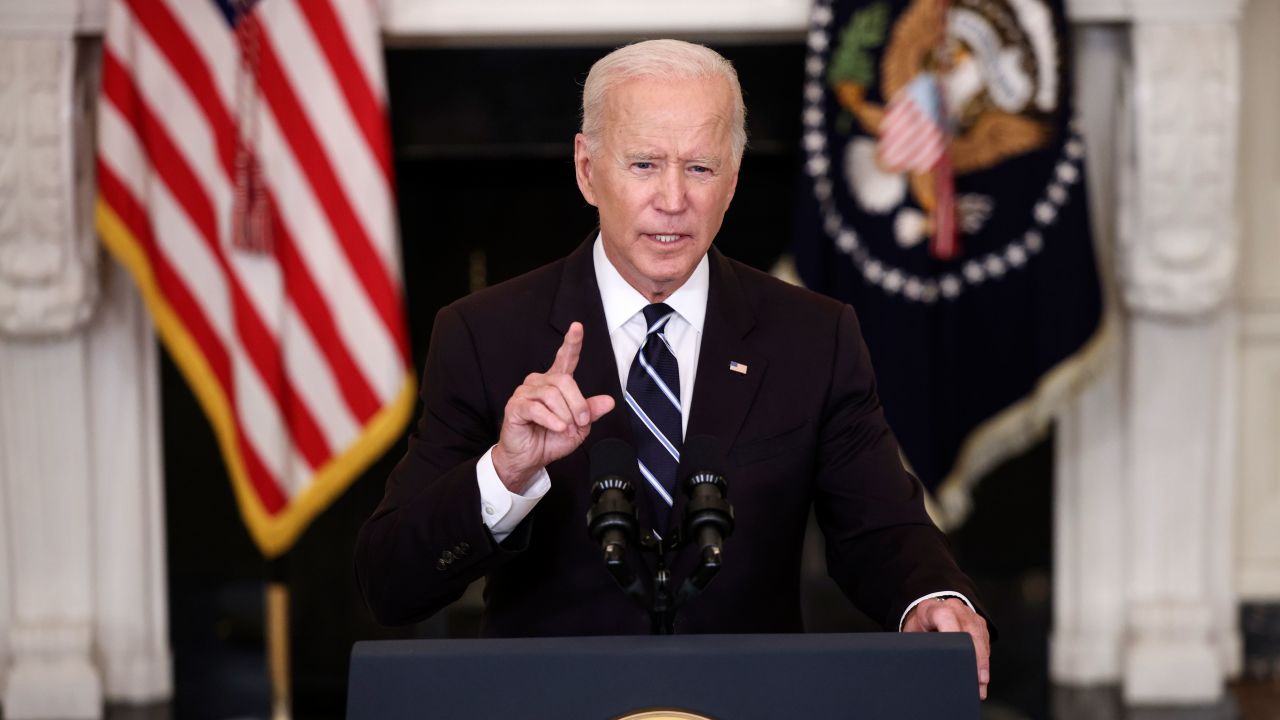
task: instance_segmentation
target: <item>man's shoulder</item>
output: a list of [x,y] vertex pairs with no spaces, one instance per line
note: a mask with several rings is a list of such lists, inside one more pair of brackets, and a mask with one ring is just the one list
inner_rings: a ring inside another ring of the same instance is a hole
[[744,295],[758,314],[770,315],[777,314],[790,315],[799,312],[836,317],[847,307],[845,303],[784,280],[734,259],[722,256],[738,281]]

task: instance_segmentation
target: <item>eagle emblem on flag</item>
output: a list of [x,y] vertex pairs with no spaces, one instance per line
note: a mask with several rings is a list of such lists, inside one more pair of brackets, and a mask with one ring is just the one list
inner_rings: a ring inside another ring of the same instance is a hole
[[882,400],[909,463],[931,491],[951,488],[952,517],[961,516],[968,497],[959,489],[1047,429],[1051,408],[1086,349],[1093,349],[1102,324],[1102,296],[1092,245],[1084,184],[1084,144],[1072,118],[1070,60],[1062,0],[817,0],[810,16],[803,116],[804,179],[809,229],[802,228],[796,249],[797,268],[808,286],[850,302],[858,313],[876,366]]

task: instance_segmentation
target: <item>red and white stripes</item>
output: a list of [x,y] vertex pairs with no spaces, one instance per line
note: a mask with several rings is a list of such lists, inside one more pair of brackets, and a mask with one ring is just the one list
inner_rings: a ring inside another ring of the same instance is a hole
[[397,437],[412,408],[412,383],[401,288],[390,151],[375,7],[365,0],[262,0],[242,22],[259,23],[255,153],[264,173],[271,220],[272,253],[247,252],[231,244],[237,123],[235,96],[240,53],[233,30],[213,0],[116,0],[108,9],[99,122],[99,224],[106,243],[132,271],[147,299],[163,337],[215,425],[251,533],[268,556],[286,550],[306,522]]
[[947,139],[939,119],[932,116],[930,110],[922,105],[916,97],[912,87],[908,86],[899,91],[888,105],[880,127],[881,135],[878,146],[879,162],[884,169],[894,172],[924,172],[930,170],[945,151]]

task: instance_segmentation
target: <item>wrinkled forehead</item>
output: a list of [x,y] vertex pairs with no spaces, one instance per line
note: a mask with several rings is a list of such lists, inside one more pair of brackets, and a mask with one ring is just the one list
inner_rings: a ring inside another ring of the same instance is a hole
[[603,129],[606,135],[632,135],[674,134],[709,142],[727,139],[731,129],[733,106],[731,91],[724,78],[635,78],[613,87],[606,97],[603,117]]

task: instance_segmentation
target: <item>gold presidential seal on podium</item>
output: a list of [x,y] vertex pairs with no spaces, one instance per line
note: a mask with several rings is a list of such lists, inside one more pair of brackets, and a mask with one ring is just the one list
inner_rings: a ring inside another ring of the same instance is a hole
[[668,709],[659,709],[657,710],[646,710],[621,716],[615,720],[713,720],[711,717],[684,711]]

